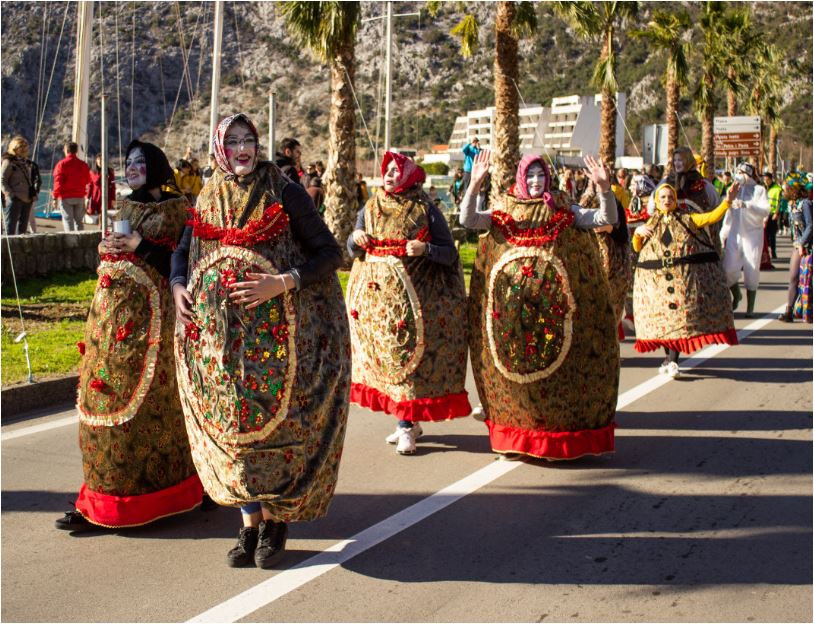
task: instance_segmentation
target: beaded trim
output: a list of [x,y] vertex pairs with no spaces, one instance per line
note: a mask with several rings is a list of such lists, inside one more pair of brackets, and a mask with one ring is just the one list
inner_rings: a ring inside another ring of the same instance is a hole
[[[141,406],[153,381],[160,344],[161,322],[160,296],[156,286],[145,271],[131,262],[124,260],[113,262],[102,261],[97,270],[98,275],[122,275],[131,279],[138,284],[147,288],[150,311],[150,320],[148,330],[147,347],[139,381],[127,405],[118,411],[105,414],[92,414],[84,411],[79,400],[77,402],[77,409],[80,421],[88,426],[118,426],[134,418]],[[87,389],[86,392],[95,390]]]
[[[573,317],[575,310],[575,301],[571,291],[567,273],[563,264],[550,250],[542,248],[526,249],[513,249],[506,251],[494,265],[489,277],[487,304],[485,311],[486,317],[486,326],[490,351],[495,366],[502,375],[511,381],[522,384],[531,383],[550,376],[559,368],[567,355],[571,345],[573,330]],[[497,348],[494,330],[494,318],[493,314],[495,299],[494,293],[496,280],[506,265],[516,260],[531,257],[536,257],[552,265],[562,278],[561,286],[568,303],[563,326],[563,344],[555,361],[545,368],[534,372],[525,374],[509,371],[502,362]]]
[[502,211],[493,211],[492,216],[492,225],[503,234],[509,244],[524,247],[536,247],[553,243],[557,239],[564,229],[571,225],[574,219],[573,213],[569,210],[557,210],[543,226],[535,228],[521,228],[511,215]]
[[[407,254],[406,246],[409,241],[406,239],[378,239],[370,237],[370,242],[364,248],[367,254],[375,256],[388,256],[405,257]],[[423,242],[430,240],[429,227],[425,226],[416,234],[416,240]]]
[[274,203],[265,208],[262,215],[259,219],[250,219],[243,228],[222,227],[201,221],[197,212],[192,211],[193,236],[206,240],[218,240],[224,245],[249,247],[275,239],[285,230],[289,223],[289,219],[287,214],[280,203]]

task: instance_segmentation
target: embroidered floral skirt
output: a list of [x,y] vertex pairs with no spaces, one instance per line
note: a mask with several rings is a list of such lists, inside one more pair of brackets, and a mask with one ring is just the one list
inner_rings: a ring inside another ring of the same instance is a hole
[[174,357],[172,348],[175,313],[166,283],[153,268],[124,260],[112,262],[103,261],[98,268],[99,281],[91,306],[83,343],[77,406],[80,420],[79,439],[85,479],[75,507],[90,521],[101,526],[118,527],[142,525],[161,517],[187,511],[200,503],[203,491],[193,464],[176,383]]
[[401,259],[394,256],[376,256],[368,254],[365,260],[354,261],[347,289],[347,306],[349,311],[353,354],[351,401],[363,407],[390,414],[402,420],[419,421],[440,421],[470,415],[471,408],[465,388],[467,341],[464,283],[459,264],[452,267],[438,265],[425,257]]
[[609,288],[592,234],[569,228],[552,244],[525,247],[508,245],[498,232],[481,237],[471,282],[469,312],[471,358],[474,376],[485,412],[492,449],[499,453],[519,453],[550,459],[573,459],[581,456],[603,454],[614,450],[614,422],[619,376],[619,350]]
[[297,292],[290,291],[252,309],[228,301],[228,284],[244,280],[247,272],[278,274],[278,269],[262,255],[247,248],[224,245],[194,261],[188,288],[193,297],[195,322],[176,338],[178,377],[193,457],[206,492],[221,505],[238,506],[255,501],[262,502],[276,521],[311,520],[325,515],[335,487],[347,420],[350,362],[347,319],[339,281],[334,275]]

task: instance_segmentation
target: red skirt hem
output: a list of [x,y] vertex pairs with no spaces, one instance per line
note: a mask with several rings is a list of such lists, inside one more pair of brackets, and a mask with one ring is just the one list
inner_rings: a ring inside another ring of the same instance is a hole
[[573,431],[560,431],[556,432],[524,429],[497,424],[487,419],[486,423],[489,429],[490,441],[493,451],[499,453],[521,453],[535,457],[556,460],[565,460],[574,459],[587,455],[598,455],[614,452],[614,435],[615,423],[596,429],[589,429]]
[[400,420],[414,421],[443,421],[461,417],[468,416],[472,411],[467,391],[438,397],[430,397],[398,402],[377,389],[358,383],[351,383],[350,402],[374,411],[379,411],[393,415]]
[[665,340],[637,340],[634,346],[636,351],[642,353],[656,350],[660,348],[668,348],[682,353],[689,354],[708,345],[715,344],[719,344],[738,345],[737,333],[735,329],[729,329],[724,332],[699,335],[689,338],[685,338]]
[[75,508],[91,523],[108,528],[118,528],[138,526],[147,524],[160,518],[188,511],[200,504],[204,491],[198,475],[194,474],[180,483],[156,492],[132,496],[116,496],[93,491],[83,484],[80,490]]

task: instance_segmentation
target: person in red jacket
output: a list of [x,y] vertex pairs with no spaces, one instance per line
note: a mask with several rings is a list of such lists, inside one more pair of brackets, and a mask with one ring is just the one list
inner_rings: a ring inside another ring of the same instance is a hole
[[[102,184],[101,163],[102,159],[101,154],[97,154],[93,165],[90,170],[90,182],[87,188],[87,196],[88,202],[86,212],[92,222],[97,224],[98,218],[102,211]],[[108,167],[108,184],[107,209],[110,210],[113,208],[116,195],[115,178],[113,168]]]
[[91,182],[90,173],[88,165],[77,157],[78,144],[74,142],[69,142],[64,145],[65,158],[58,162],[53,171],[53,197],[59,204],[65,231],[83,230],[87,185]]

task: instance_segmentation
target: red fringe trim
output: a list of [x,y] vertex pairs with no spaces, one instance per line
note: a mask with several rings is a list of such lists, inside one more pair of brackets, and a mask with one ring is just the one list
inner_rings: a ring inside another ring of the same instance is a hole
[[222,244],[249,247],[274,239],[280,235],[288,225],[289,219],[280,203],[275,203],[266,207],[260,219],[252,219],[248,221],[244,228],[223,228],[209,223],[205,223],[200,220],[197,214],[193,212],[193,235],[201,239],[210,240],[219,240]]
[[689,354],[708,345],[715,344],[719,344],[738,345],[737,333],[735,329],[729,329],[724,332],[718,333],[706,334],[688,338],[665,340],[637,340],[634,346],[636,351],[642,353],[656,350],[662,348],[668,348],[682,353]]
[[565,228],[572,224],[575,215],[569,210],[556,211],[545,225],[535,228],[521,228],[510,214],[500,211],[493,211],[492,216],[492,222],[499,229],[510,244],[516,246],[541,246],[554,242]]
[[[378,256],[389,256],[404,257],[407,255],[406,246],[409,241],[406,239],[377,239],[370,236],[370,242],[364,248],[367,254]],[[417,234],[415,239],[425,243],[430,239],[428,226],[424,226]]]
[[539,458],[562,460],[579,458],[586,455],[597,455],[614,452],[614,435],[615,423],[596,429],[589,429],[574,431],[561,431],[555,432],[540,430],[530,430],[496,424],[488,419],[484,422],[488,425],[492,450],[499,453],[520,453]]
[[443,421],[461,417],[468,416],[472,411],[467,392],[446,395],[441,397],[431,397],[397,402],[378,390],[362,384],[351,383],[350,401],[362,407],[394,415],[400,420],[417,421]]
[[100,493],[89,489],[84,483],[81,488],[76,503],[76,508],[88,521],[101,526],[113,528],[140,526],[164,517],[188,511],[200,503],[204,492],[199,477],[195,474],[180,483],[165,489],[147,494],[131,496],[117,496]]

